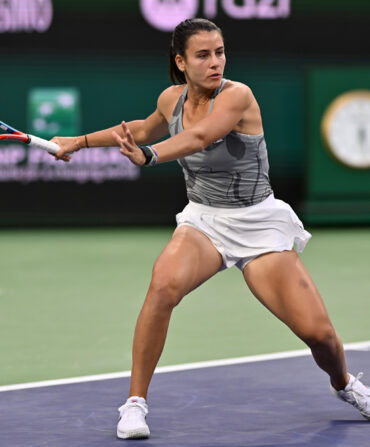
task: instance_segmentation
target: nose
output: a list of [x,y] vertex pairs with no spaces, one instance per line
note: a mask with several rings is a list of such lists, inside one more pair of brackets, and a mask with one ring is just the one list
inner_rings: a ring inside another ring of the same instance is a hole
[[212,53],[211,62],[211,67],[218,67],[220,62],[219,59],[215,53],[213,55]]

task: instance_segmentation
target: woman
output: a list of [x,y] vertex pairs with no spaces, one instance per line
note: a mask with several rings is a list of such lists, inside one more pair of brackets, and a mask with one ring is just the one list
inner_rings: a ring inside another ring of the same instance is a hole
[[[130,393],[127,402],[119,409],[121,417],[117,429],[117,436],[124,439],[148,437],[150,433],[145,418],[148,411],[146,400],[149,383],[163,348],[172,310],[184,296],[222,269],[235,265],[240,269],[249,288],[259,300],[309,346],[319,367],[328,373],[334,394],[355,406],[366,418],[370,419],[370,395],[368,389],[356,378],[348,374],[342,344],[332,325],[322,300],[310,276],[293,247],[301,251],[311,236],[288,205],[274,198],[269,182],[267,155],[259,107],[249,87],[240,83],[222,79],[225,63],[224,43],[221,30],[212,22],[202,19],[190,19],[179,24],[173,34],[170,57],[170,73],[174,85],[165,90],[159,97],[156,111],[145,120],[123,123],[119,126],[80,137],[53,139],[61,148],[57,155],[58,159],[69,160],[68,154],[84,147],[119,145],[121,153],[137,165],[152,165],[178,159],[184,171],[188,195],[190,201],[182,213],[177,215],[177,227],[171,240],[155,262],[150,286],[136,326],[133,344],[133,361]],[[137,146],[159,140],[168,134],[169,128],[171,137],[153,146]]]

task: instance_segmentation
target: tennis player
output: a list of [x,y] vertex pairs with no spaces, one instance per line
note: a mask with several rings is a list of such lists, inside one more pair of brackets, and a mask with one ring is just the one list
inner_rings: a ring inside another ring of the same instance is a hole
[[[250,88],[243,84],[222,78],[226,61],[222,31],[213,23],[204,19],[190,19],[179,24],[174,31],[170,51],[170,73],[173,84],[159,96],[156,111],[146,119],[124,123],[115,127],[79,137],[53,139],[61,148],[56,157],[60,160],[67,153],[86,147],[119,145],[121,153],[138,166],[149,166],[177,159],[183,169],[189,202],[183,211],[177,215],[177,227],[171,240],[155,262],[150,286],[136,326],[133,344],[133,361],[130,394],[125,404],[119,408],[120,418],[117,429],[117,437],[125,439],[149,437],[150,432],[146,420],[148,409],[146,400],[149,384],[163,348],[172,311],[185,295],[221,270],[234,266],[240,269],[248,286],[258,300],[308,345],[318,366],[329,374],[332,392],[337,396],[357,408],[365,418],[370,419],[370,390],[359,381],[361,375],[355,377],[348,373],[342,344],[333,327],[319,293],[297,253],[302,251],[311,237],[289,205],[275,198],[269,182],[267,153],[259,106]],[[169,131],[171,137],[157,144],[148,145],[168,135]]]

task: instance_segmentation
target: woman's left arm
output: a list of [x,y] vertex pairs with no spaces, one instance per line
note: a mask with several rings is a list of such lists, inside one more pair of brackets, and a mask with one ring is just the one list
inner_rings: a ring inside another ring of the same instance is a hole
[[154,146],[157,151],[159,156],[158,162],[164,162],[184,157],[203,150],[212,143],[224,137],[233,130],[233,129],[242,118],[245,112],[253,101],[253,95],[249,87],[241,84],[231,86],[220,93],[216,98],[211,112],[205,118],[200,121],[192,128],[184,131]]
[[[157,162],[161,163],[181,158],[203,150],[212,143],[224,137],[231,132],[238,122],[242,119],[243,115],[254,100],[253,95],[249,87],[238,83],[224,89],[216,98],[211,112],[203,119],[196,124],[193,128],[184,131],[153,146],[158,154],[158,158]],[[121,147],[121,152],[137,164],[142,164],[142,156],[134,157],[137,147],[129,130],[123,122],[124,138],[115,138]]]

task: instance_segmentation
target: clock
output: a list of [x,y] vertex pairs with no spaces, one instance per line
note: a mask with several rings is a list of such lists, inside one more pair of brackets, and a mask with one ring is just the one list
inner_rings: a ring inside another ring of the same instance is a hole
[[353,90],[340,95],[328,106],[323,115],[321,125],[321,133],[326,147],[334,158],[339,162],[349,168],[358,169],[370,169],[370,90]]

